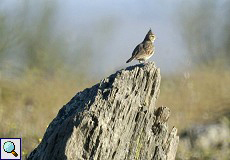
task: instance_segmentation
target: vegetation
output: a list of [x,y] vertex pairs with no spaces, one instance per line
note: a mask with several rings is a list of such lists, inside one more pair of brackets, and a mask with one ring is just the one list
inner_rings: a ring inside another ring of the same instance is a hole
[[[68,38],[53,34],[52,26],[55,15],[55,5],[45,3],[40,6],[35,18],[30,9],[26,0],[23,9],[13,11],[17,13],[13,16],[0,12],[0,93],[0,137],[22,137],[23,141],[23,154],[25,155],[35,148],[41,140],[47,126],[55,116],[62,105],[68,102],[73,96],[77,92],[91,85],[98,80],[90,80],[82,70],[88,70],[84,63],[90,64],[90,56],[92,53],[91,43],[89,39],[85,39],[81,41],[76,40],[76,44],[81,44],[74,49],[76,57],[72,56],[78,69],[73,69],[67,64],[68,58],[64,55],[70,45],[64,40]],[[222,4],[225,8],[222,18],[225,19],[220,22],[216,12],[221,4],[216,1],[202,1],[200,5],[194,6],[179,6],[186,9],[179,10],[182,33],[189,52],[192,65],[190,72],[186,72],[183,76],[181,74],[167,75],[162,78],[160,97],[158,101],[158,105],[165,105],[170,107],[172,115],[169,122],[181,130],[194,124],[203,123],[214,120],[225,112],[230,110],[230,72],[229,68],[230,64],[229,58],[230,42],[229,17],[230,3]],[[187,13],[188,7],[194,7],[197,14]],[[211,152],[204,152],[205,157],[211,157]],[[85,62],[81,61],[83,55]],[[85,53],[81,53],[82,49]]]

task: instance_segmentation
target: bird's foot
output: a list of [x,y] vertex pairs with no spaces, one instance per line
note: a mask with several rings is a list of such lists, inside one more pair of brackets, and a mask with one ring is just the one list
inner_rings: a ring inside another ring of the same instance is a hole
[[139,61],[140,65],[141,64],[145,62],[146,61],[140,60]]
[[148,62],[143,60],[138,62],[142,64],[147,64]]

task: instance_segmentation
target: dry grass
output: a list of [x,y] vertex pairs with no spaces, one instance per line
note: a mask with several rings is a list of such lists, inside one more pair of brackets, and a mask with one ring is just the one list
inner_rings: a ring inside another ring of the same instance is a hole
[[[56,115],[60,108],[72,98],[78,91],[91,86],[93,82],[86,82],[75,75],[72,76],[61,73],[54,76],[45,78],[37,75],[37,73],[31,72],[16,80],[0,80],[0,121],[1,119],[0,128],[0,137],[23,137],[23,153],[26,154],[36,147],[45,132],[47,126]],[[224,71],[205,69],[191,73],[184,76],[176,76],[162,77],[161,92],[158,102],[158,106],[163,105],[170,107],[172,115],[170,119],[171,125],[174,125],[181,130],[194,124],[211,120],[223,113],[225,109],[230,110],[230,71]]]
[[224,70],[212,69],[206,68],[201,69],[191,73],[187,73],[183,76],[162,77],[161,91],[160,96],[158,101],[158,105],[165,105],[171,108],[171,114],[170,123],[178,128],[180,131],[185,128],[198,123],[204,123],[213,120],[222,115],[226,111],[230,111],[230,71]]
[[56,115],[61,107],[71,99],[78,91],[87,87],[83,80],[79,78],[74,78],[73,76],[67,75],[64,76],[60,74],[53,77],[43,78],[31,72],[21,79],[13,80],[1,80],[0,83],[0,122],[1,120],[0,127],[0,137],[22,137],[23,153],[26,154],[36,147],[43,135],[48,125]]
[[[189,74],[187,73],[183,76],[162,77],[161,90],[160,96],[158,102],[158,106],[163,105],[168,106],[171,110],[171,115],[169,121],[171,127],[175,125],[179,133],[185,129],[192,126],[197,125],[195,124],[209,123],[217,120],[227,112],[228,114],[230,110],[230,71],[219,69],[202,68]],[[213,159],[215,157],[220,157],[217,159],[229,160],[229,154],[214,148],[210,150],[208,149],[204,151],[198,149],[192,150],[188,150],[184,148],[183,144],[179,143],[178,152],[176,153],[183,153],[182,159]],[[196,157],[198,158],[191,158]]]

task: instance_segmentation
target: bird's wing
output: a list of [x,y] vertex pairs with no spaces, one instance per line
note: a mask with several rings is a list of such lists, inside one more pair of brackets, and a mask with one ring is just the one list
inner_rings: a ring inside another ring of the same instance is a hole
[[132,57],[134,57],[138,54],[142,52],[144,52],[143,46],[142,42],[141,44],[137,45],[132,54]]

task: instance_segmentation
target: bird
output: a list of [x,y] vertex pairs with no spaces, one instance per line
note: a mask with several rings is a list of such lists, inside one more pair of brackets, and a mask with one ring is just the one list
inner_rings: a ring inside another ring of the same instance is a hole
[[126,63],[128,63],[135,59],[139,61],[139,63],[147,62],[145,61],[148,59],[154,54],[155,48],[153,44],[154,40],[155,41],[156,37],[152,32],[150,27],[150,29],[146,35],[143,41],[144,42],[142,42],[136,46],[132,54],[131,58],[126,61]]

